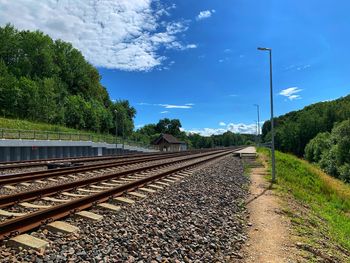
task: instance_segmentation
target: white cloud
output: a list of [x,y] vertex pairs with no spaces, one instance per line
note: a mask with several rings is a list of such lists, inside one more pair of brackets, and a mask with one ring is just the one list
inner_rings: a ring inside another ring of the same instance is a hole
[[192,103],[188,103],[183,105],[167,104],[156,104],[141,102],[142,103],[137,103],[138,105],[145,106],[160,106],[166,109],[190,109],[195,105]]
[[180,109],[189,109],[193,107],[190,105],[181,105],[165,104],[158,104],[158,105],[163,107],[167,109],[175,109],[173,108]]
[[228,131],[230,131],[234,133],[251,134],[256,134],[256,124],[248,124],[238,123],[240,124],[228,123],[225,128],[208,128],[196,129],[186,130],[187,133],[196,133],[205,136],[217,135],[222,134]]
[[0,0],[0,26],[9,23],[22,30],[40,30],[54,38],[70,42],[95,66],[130,71],[146,71],[162,65],[167,58],[161,54],[162,47],[181,50],[196,48],[195,44],[183,44],[179,39],[188,28],[189,21],[172,21],[168,22],[162,21],[163,16],[170,16],[170,10],[176,6],[166,7],[156,0],[106,0],[102,1],[96,0],[87,1],[83,0],[48,0],[44,1],[12,0]]
[[209,18],[216,12],[213,8],[213,10],[206,10],[202,11],[197,15],[196,19],[197,21]]
[[159,113],[164,114],[166,114],[170,112],[168,111],[162,111]]
[[289,100],[300,99],[301,99],[301,97],[298,93],[302,91],[302,89],[300,89],[297,87],[291,87],[286,89],[285,89],[281,91],[280,91],[279,95],[287,97]]
[[306,65],[305,65],[297,67],[297,69],[298,71],[303,70],[304,70],[311,67],[312,66],[308,64]]
[[219,125],[222,126],[226,126],[226,123],[224,122],[219,122]]
[[194,49],[198,47],[196,44],[188,44],[187,46],[186,44],[186,49]]
[[295,70],[295,69],[299,71],[307,69],[311,67],[311,65],[310,64],[302,65],[298,64],[300,65],[291,64],[291,65],[285,67],[284,70],[288,71],[291,70]]

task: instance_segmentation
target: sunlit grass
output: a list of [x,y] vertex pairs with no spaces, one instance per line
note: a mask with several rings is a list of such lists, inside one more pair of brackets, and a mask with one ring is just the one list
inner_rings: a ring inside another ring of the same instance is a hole
[[[277,151],[276,154],[276,165],[277,185],[279,190],[287,194],[292,194],[297,201],[310,208],[315,216],[304,220],[315,220],[315,217],[320,222],[324,222],[327,227],[327,231],[329,238],[346,249],[350,251],[350,185],[346,184],[341,181],[326,174],[317,167],[292,155],[282,153]],[[265,157],[270,154],[268,150],[262,148],[257,151]]]

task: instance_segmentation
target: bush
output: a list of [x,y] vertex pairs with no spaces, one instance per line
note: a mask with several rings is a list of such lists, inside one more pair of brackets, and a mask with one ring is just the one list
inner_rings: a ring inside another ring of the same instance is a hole
[[326,132],[324,133],[320,133],[309,142],[305,148],[305,156],[304,156],[308,161],[313,162],[319,162],[321,159],[322,154],[326,151],[329,151],[331,144],[330,137],[330,133]]
[[337,177],[338,177],[338,173],[336,157],[337,153],[337,145],[334,145],[329,151],[325,151],[321,156],[321,160],[319,162],[320,165],[323,170],[330,175]]
[[339,175],[340,179],[348,183],[350,183],[350,164],[347,163],[345,164],[340,167],[339,168]]

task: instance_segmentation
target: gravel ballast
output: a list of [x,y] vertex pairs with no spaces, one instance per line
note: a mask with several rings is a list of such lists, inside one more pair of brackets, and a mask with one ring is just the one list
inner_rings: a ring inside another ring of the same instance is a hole
[[238,262],[242,259],[241,248],[246,239],[245,230],[246,220],[245,199],[248,193],[247,187],[248,179],[243,174],[243,168],[240,160],[231,156],[222,159],[197,171],[192,175],[156,193],[139,200],[133,205],[125,206],[120,212],[112,212],[95,208],[90,210],[104,216],[103,220],[99,222],[89,222],[85,220],[71,217],[64,220],[81,228],[78,234],[67,236],[52,233],[42,228],[31,234],[51,242],[44,255],[38,255],[33,251],[17,251],[1,246],[0,262],[26,261],[39,262]]

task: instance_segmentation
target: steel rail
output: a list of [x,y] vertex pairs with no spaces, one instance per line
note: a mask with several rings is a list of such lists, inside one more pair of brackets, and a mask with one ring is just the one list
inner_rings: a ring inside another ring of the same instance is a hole
[[[12,161],[8,162],[0,162],[0,170],[6,170],[10,169],[31,167],[40,166],[45,166],[53,162],[58,161],[65,163],[68,162],[72,163],[87,162],[110,160],[116,159],[117,160],[132,158],[136,157],[153,156],[170,154],[172,152],[158,152],[156,153],[148,153],[132,154],[122,155],[116,156],[116,155],[85,157],[60,158],[39,159],[35,160]],[[186,152],[193,152],[191,151],[183,151]]]
[[137,158],[136,157],[125,160],[120,160],[109,162],[97,164],[91,164],[78,167],[74,167],[62,168],[54,170],[34,171],[33,172],[21,173],[4,175],[0,176],[0,186],[7,184],[13,184],[23,182],[32,181],[47,178],[61,176],[74,173],[78,173],[91,171],[100,169],[104,169],[114,167],[127,165],[140,163],[155,160],[159,160],[172,158],[180,156],[186,156],[191,153],[174,153],[166,155]]
[[169,175],[215,159],[229,154],[233,151],[227,151],[219,153],[198,157],[199,160],[192,163],[188,164],[145,178],[95,194],[89,195],[89,196],[73,200],[64,204],[54,206],[44,210],[40,210],[18,218],[12,219],[0,224],[0,240],[31,230],[41,225],[67,216],[71,214],[93,206],[98,203],[104,202],[114,197],[119,196],[128,191],[133,190],[148,183]]
[[22,192],[10,195],[2,196],[0,198],[0,208],[6,207],[23,201],[28,201],[37,199],[42,197],[47,196],[53,195],[61,192],[73,189],[95,183],[113,179],[123,176],[132,174],[153,169],[157,169],[177,163],[184,161],[192,160],[198,158],[222,153],[227,151],[218,151],[201,154],[197,154],[180,157],[178,159],[165,162],[161,164],[153,164],[139,168],[133,168],[123,171],[117,172],[113,172],[105,175],[94,177],[89,178],[54,186],[34,190],[30,191]]
[[[126,159],[134,157],[151,156],[164,155],[174,153],[172,152],[153,152],[149,153],[138,153],[134,154],[116,155],[96,156],[78,157],[56,158],[26,160],[18,161],[0,162],[0,170],[28,167],[39,166],[43,166],[47,165],[52,162],[56,161],[76,163],[81,162],[89,162],[103,160],[118,159],[116,160],[122,159]],[[211,151],[213,149],[195,149],[193,150],[182,151],[183,153],[187,152],[191,153]]]

